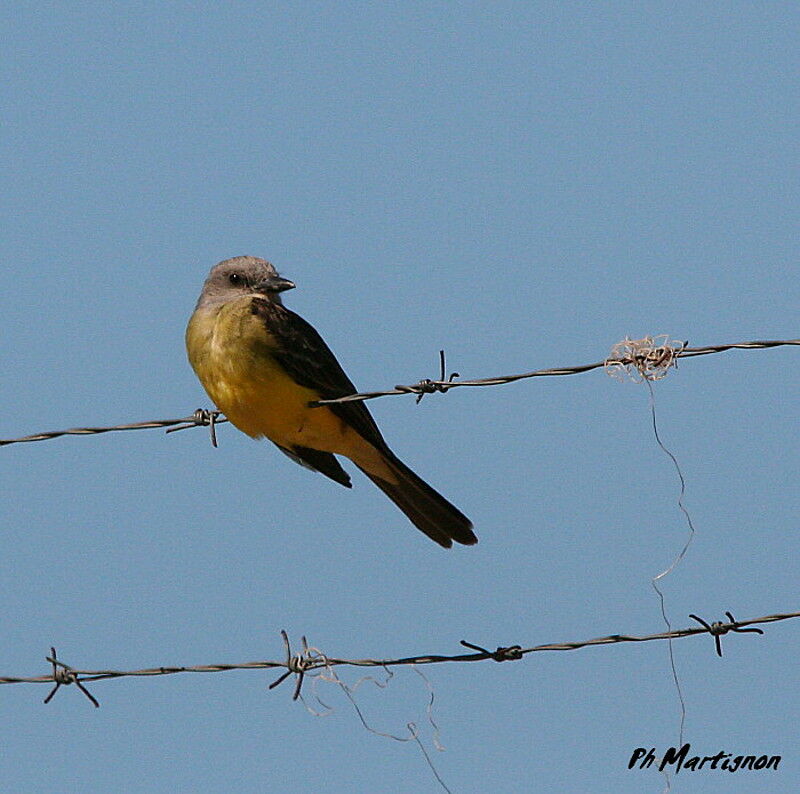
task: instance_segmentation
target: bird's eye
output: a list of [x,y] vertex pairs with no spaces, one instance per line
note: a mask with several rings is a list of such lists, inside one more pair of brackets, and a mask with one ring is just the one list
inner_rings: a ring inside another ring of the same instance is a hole
[[241,275],[237,273],[231,273],[228,278],[230,284],[236,286],[240,285],[244,281]]

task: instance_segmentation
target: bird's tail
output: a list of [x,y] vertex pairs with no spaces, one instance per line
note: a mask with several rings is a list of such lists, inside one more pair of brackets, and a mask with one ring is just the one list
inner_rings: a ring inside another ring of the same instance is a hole
[[472,530],[472,522],[452,504],[391,453],[382,453],[383,461],[395,478],[397,482],[390,482],[358,466],[405,514],[417,528],[443,547],[450,548],[453,541],[466,545],[476,544],[478,539]]

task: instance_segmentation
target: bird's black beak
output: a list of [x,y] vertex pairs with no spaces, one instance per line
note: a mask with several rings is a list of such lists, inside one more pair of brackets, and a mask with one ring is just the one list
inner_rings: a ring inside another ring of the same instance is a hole
[[256,291],[262,293],[278,293],[295,288],[296,285],[291,281],[277,275],[276,275],[274,276],[270,276],[256,286]]

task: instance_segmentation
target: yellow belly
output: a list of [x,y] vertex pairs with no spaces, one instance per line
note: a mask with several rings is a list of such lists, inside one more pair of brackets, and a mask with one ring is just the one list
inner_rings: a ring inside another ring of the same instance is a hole
[[321,398],[318,392],[296,384],[280,366],[272,354],[276,344],[261,320],[250,312],[251,298],[246,297],[223,306],[219,311],[197,311],[190,320],[186,336],[189,360],[206,391],[217,406],[236,427],[253,437],[265,437],[285,447],[299,445],[356,458],[363,454],[364,440],[327,408],[310,408],[308,403]]

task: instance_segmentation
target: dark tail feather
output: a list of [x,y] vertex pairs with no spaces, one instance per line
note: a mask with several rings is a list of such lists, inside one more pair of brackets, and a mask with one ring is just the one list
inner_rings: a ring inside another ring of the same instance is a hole
[[471,521],[453,505],[424,481],[396,457],[387,455],[385,461],[397,478],[398,484],[390,483],[362,469],[367,476],[400,508],[417,528],[443,547],[450,548],[453,541],[467,546],[477,543],[477,538],[473,532]]

